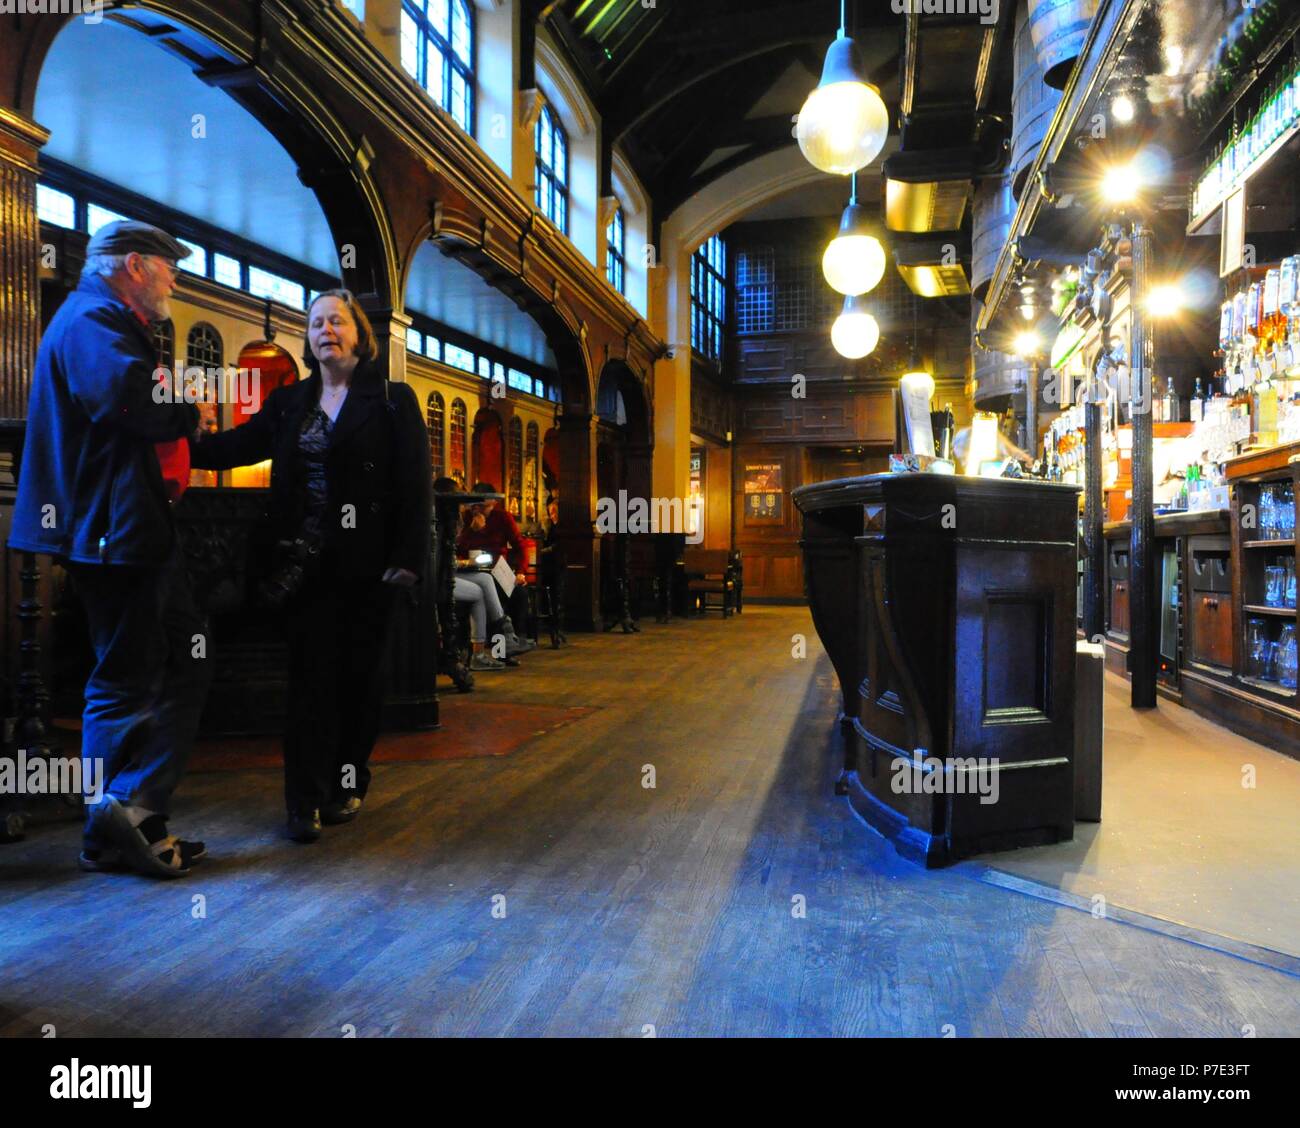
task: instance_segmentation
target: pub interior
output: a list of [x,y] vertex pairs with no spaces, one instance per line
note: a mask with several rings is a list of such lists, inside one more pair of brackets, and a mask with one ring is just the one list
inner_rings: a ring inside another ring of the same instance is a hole
[[[0,1033],[13,1038],[452,1036],[1279,1037],[1300,1032],[1300,699],[1297,687],[1296,520],[1300,459],[1300,6],[1280,0],[857,0],[133,0],[6,7],[0,17],[0,628]],[[125,219],[183,243],[167,317],[147,319],[155,392],[193,393],[198,421],[167,517],[205,627],[196,653],[211,682],[168,817],[208,851],[175,839],[174,882],[132,858],[101,865],[82,836],[97,751],[88,680],[98,677],[85,574],[118,566],[38,551],[20,531],[24,469],[53,441],[38,411],[50,325],[102,259],[94,239]],[[280,739],[293,724],[296,664],[267,576],[300,597],[267,555],[274,460],[229,467],[200,452],[322,378],[313,317],[342,288],[374,329],[376,370],[395,418],[413,393],[428,442],[421,553],[384,629],[379,735],[354,807],[285,835]],[[484,521],[513,529],[509,549],[482,548]]]

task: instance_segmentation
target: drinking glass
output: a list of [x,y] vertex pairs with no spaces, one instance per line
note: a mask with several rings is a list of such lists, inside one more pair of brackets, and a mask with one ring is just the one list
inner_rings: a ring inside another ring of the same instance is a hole
[[1283,597],[1283,607],[1296,608],[1296,579],[1294,558],[1288,558],[1284,564]]
[[1295,503],[1293,487],[1288,485],[1281,489],[1281,503],[1278,510],[1278,518],[1279,534],[1282,539],[1294,539],[1295,533]]
[[1253,618],[1248,620],[1246,631],[1246,650],[1248,661],[1247,667],[1249,676],[1261,678],[1266,661],[1268,640],[1266,636],[1264,621],[1260,618]]
[[1277,680],[1282,687],[1295,690],[1297,686],[1297,642],[1294,624],[1287,624],[1282,630],[1277,644],[1279,649],[1277,660]]
[[1259,512],[1258,516],[1259,526],[1258,534],[1260,539],[1267,540],[1276,538],[1276,514],[1275,501],[1272,486],[1261,486],[1259,494]]
[[1276,681],[1279,652],[1279,643],[1274,641],[1265,642],[1263,660],[1263,671],[1259,676],[1262,681]]
[[1284,569],[1280,566],[1267,566],[1265,570],[1266,581],[1265,586],[1265,604],[1271,607],[1278,607],[1282,606],[1284,590]]

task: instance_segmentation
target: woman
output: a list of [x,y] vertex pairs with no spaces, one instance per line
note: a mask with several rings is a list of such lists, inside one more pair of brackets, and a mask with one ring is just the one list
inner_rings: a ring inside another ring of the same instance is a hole
[[283,611],[289,646],[288,704],[284,749],[288,836],[302,843],[319,839],[322,825],[349,822],[359,812],[371,778],[367,763],[379,730],[386,642],[397,590],[416,584],[426,567],[430,521],[430,462],[427,436],[417,399],[409,385],[389,383],[375,364],[378,351],[373,329],[351,292],[332,289],[317,296],[308,309],[304,358],[310,377],[270,392],[260,410],[244,424],[225,433],[195,435],[192,464],[199,469],[223,469],[272,460],[270,518],[278,541],[276,558],[261,591],[264,601]]
[[[498,623],[504,615],[499,599],[495,583],[485,572],[459,574],[454,577],[454,599],[470,607],[471,643],[472,654],[469,669],[473,671],[493,671],[507,668],[507,663],[498,659],[489,651],[487,639],[489,621]],[[512,663],[517,666],[518,662],[511,656]]]

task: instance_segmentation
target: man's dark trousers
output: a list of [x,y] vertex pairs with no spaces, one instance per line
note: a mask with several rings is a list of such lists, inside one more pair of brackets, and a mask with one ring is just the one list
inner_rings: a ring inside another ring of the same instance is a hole
[[[172,793],[182,777],[191,752],[212,672],[205,621],[194,599],[178,548],[164,565],[158,568],[118,565],[66,564],[87,617],[96,663],[86,686],[82,733],[82,758],[102,757],[105,793],[128,805],[167,815]],[[88,835],[87,846],[101,846]]]

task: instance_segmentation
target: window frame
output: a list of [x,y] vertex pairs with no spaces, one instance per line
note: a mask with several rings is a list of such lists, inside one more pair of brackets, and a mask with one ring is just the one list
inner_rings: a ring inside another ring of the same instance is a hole
[[[476,33],[474,5],[468,0],[401,0],[399,19],[399,65],[471,138],[476,135],[477,92],[476,87]],[[415,73],[411,72],[401,55],[401,21],[403,17],[410,20],[416,31],[416,48]],[[441,55],[441,89],[435,93],[429,86],[429,53],[430,47]],[[466,25],[468,62],[461,57],[454,45],[458,10],[462,12]],[[454,111],[453,75],[457,75],[463,80],[465,88],[465,116],[463,121]],[[447,34],[441,32],[428,10],[435,5],[445,5]]]
[[698,247],[691,257],[691,343],[693,351],[720,366],[723,359],[730,287],[727,278],[727,246],[719,233],[712,236]]
[[[568,133],[558,115],[548,105],[542,105],[534,130],[534,147],[535,205],[565,236],[569,234],[570,203],[569,185],[571,145]],[[550,140],[549,153],[543,154],[543,122],[549,130]],[[557,201],[560,214],[558,218],[555,213]],[[550,206],[543,200],[549,197]]]
[[[620,294],[626,296],[626,225],[622,205],[618,202],[606,231],[606,277],[613,288]],[[616,234],[616,239],[610,237]]]

